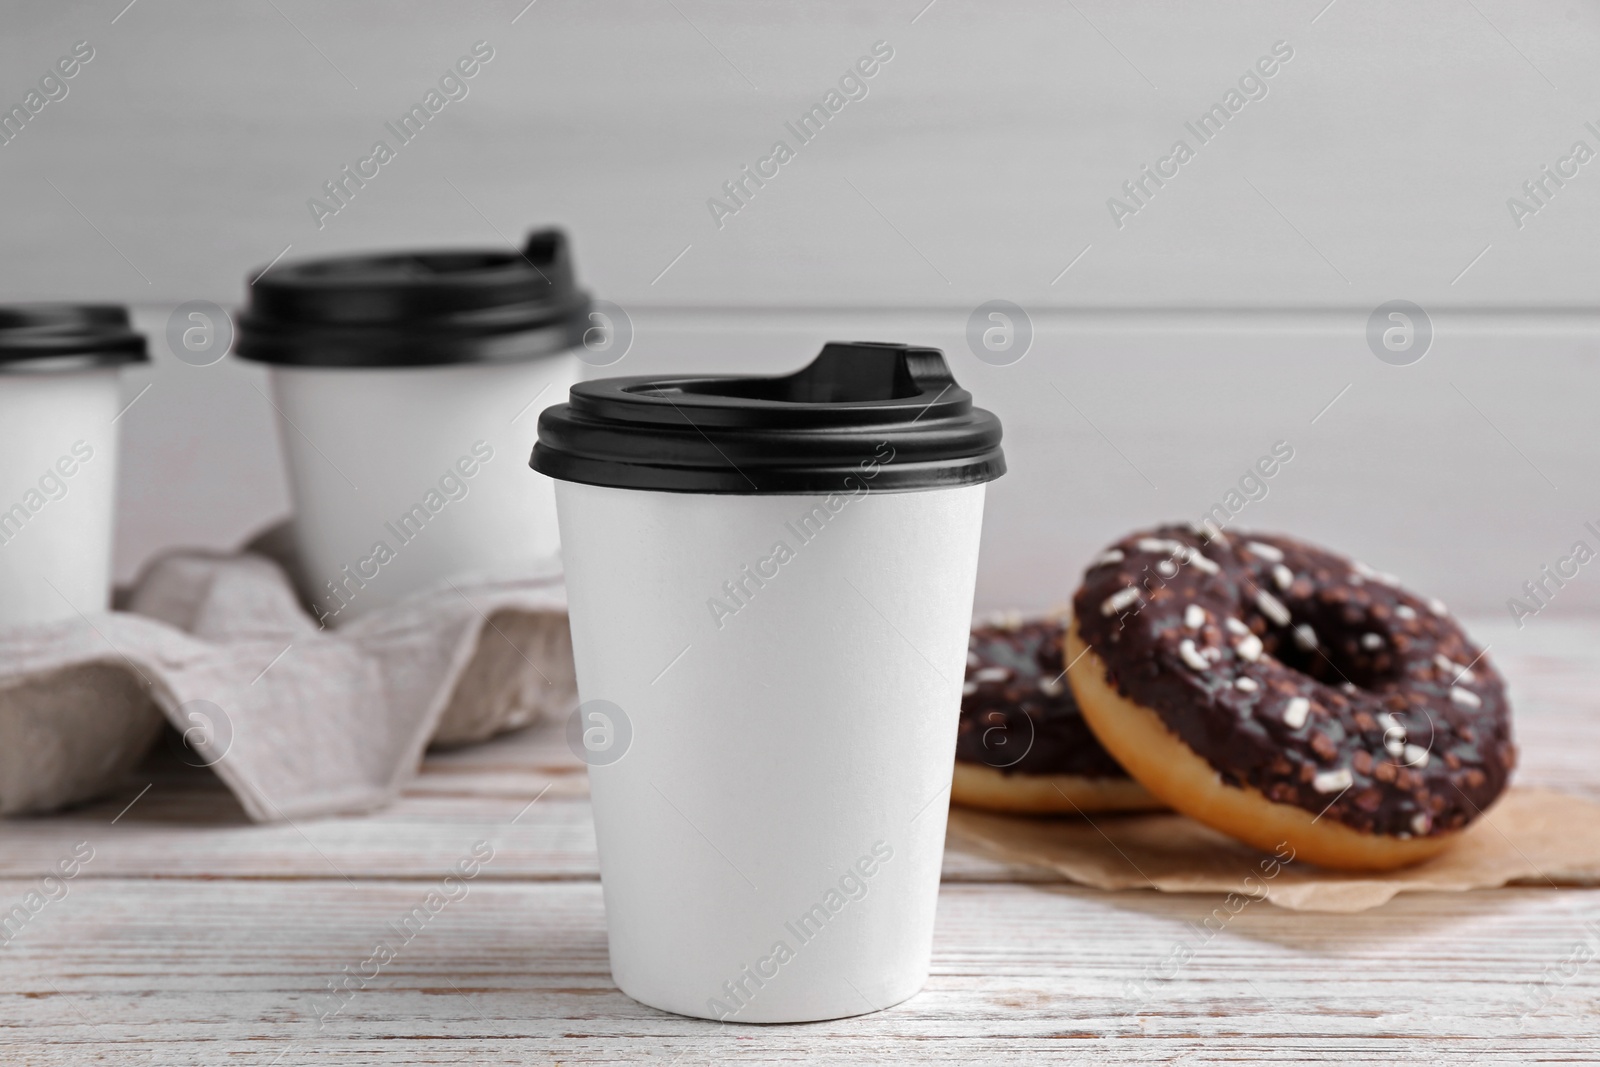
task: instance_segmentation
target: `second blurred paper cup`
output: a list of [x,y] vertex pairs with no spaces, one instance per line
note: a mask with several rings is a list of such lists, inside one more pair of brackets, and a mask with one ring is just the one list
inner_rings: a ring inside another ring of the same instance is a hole
[[147,362],[145,339],[131,328],[126,310],[117,306],[50,304],[0,307],[0,628],[53,622],[106,611],[110,607],[113,519],[118,467],[118,422],[122,407],[119,371],[127,364]]
[[565,237],[556,230],[534,233],[523,250],[449,250],[349,256],[275,266],[252,281],[249,306],[239,319],[239,356],[271,365],[272,387],[295,507],[294,532],[303,583],[323,619],[339,624],[457,575],[508,572],[556,554],[559,542],[552,485],[523,465],[543,406],[556,402],[579,376],[578,350],[589,322],[589,297],[577,287]]
[[912,996],[927,978],[986,483],[1004,472],[999,422],[957,387],[937,350],[874,344],[830,344],[808,368],[781,378],[622,378],[584,383],[542,417],[532,466],[556,479],[580,697],[568,741],[589,765],[614,977],[622,990],[643,1003],[681,1014],[741,1022],[800,1022],[876,1011]]

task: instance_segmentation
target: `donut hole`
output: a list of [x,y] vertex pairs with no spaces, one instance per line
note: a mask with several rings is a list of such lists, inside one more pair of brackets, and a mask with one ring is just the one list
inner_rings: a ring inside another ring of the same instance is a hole
[[[1383,691],[1404,678],[1403,664],[1388,628],[1364,612],[1352,612],[1349,604],[1314,602],[1290,604],[1291,622],[1288,627],[1279,627],[1262,617],[1259,622],[1267,628],[1262,637],[1266,650],[1284,666],[1335,688],[1347,682],[1364,691]],[[1314,644],[1304,639],[1314,634]]]

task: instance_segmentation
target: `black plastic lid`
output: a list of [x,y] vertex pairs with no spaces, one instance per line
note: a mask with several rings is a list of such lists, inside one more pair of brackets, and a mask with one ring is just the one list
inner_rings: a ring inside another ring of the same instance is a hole
[[148,362],[145,337],[132,329],[126,309],[116,305],[32,304],[0,306],[0,372],[32,373],[75,370]]
[[1005,472],[999,419],[972,405],[971,396],[956,384],[939,350],[892,343],[828,343],[809,367],[781,377],[621,377],[573,385],[569,401],[542,412],[530,466],[549,477],[575,482],[632,489],[719,494],[812,494],[874,490],[914,490],[969,485],[993,480]]
[[565,234],[551,228],[531,234],[522,252],[506,249],[448,249],[334,257],[273,266],[251,278],[248,307],[238,316],[239,338],[236,353],[243,358],[271,364],[326,367],[390,367],[521,361],[579,346],[588,324],[589,296],[577,287]]

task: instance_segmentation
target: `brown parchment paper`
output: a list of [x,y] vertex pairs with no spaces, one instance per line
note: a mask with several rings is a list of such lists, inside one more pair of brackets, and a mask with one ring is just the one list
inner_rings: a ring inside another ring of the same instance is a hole
[[1515,884],[1569,886],[1600,886],[1600,806],[1572,796],[1535,788],[1512,788],[1445,853],[1416,867],[1381,874],[1326,871],[1302,862],[1274,863],[1273,858],[1176,813],[1047,818],[1012,817],[952,807],[948,823],[954,840],[999,860],[1048,867],[1077,883],[1106,890],[1151,889],[1167,892],[1242,893],[1289,909],[1326,912],[1356,912],[1379,906],[1403,891],[1461,891]]

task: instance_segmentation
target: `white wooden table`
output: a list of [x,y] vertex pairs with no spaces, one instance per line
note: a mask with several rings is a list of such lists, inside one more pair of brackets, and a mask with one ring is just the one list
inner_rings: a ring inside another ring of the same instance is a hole
[[[1600,1062],[1600,959],[1600,890],[1521,887],[1461,894],[1412,894],[1361,915],[1316,915],[1259,905],[1245,910],[1140,1005],[1125,985],[1168,957],[1217,902],[1207,897],[1084,890],[1041,870],[1011,869],[953,849],[947,855],[930,984],[907,1004],[868,1017],[791,1027],[723,1025],[667,1015],[632,1002],[611,984],[584,769],[567,753],[558,730],[548,725],[474,749],[431,756],[401,802],[376,816],[253,826],[209,772],[157,757],[126,791],[70,815],[0,823],[0,906],[7,910],[41,887],[40,875],[88,841],[94,857],[0,949],[0,1062],[51,1064],[551,1063],[1008,1062]],[[1523,758],[1520,781],[1600,797],[1600,625],[1540,620],[1536,638],[1479,626],[1514,685]],[[359,968],[386,925],[412,910],[479,839],[496,851],[481,875],[319,1029],[329,982]]]

